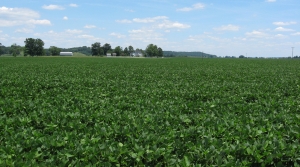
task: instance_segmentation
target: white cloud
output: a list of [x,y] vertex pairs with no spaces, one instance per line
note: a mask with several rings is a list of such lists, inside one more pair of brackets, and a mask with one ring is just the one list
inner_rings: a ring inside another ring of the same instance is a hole
[[85,39],[95,41],[99,40],[101,38],[94,37],[96,36],[90,35],[85,34],[83,35],[78,35],[77,38]]
[[297,24],[297,22],[292,21],[290,22],[273,22],[274,25],[281,26],[285,26],[295,24]]
[[277,31],[287,32],[290,31],[295,31],[293,29],[289,29],[282,27],[278,27],[274,30]]
[[9,36],[6,34],[1,33],[4,32],[0,30],[0,38],[1,42],[0,42],[3,46],[4,45],[6,44],[2,42],[8,42],[9,40],[8,41]]
[[276,2],[276,0],[266,0],[266,2]]
[[134,23],[132,22],[139,23],[155,23],[155,22],[164,20],[167,21],[168,19],[168,17],[164,16],[157,16],[157,17],[141,18],[135,18],[131,20],[126,19],[120,20],[116,20],[116,22],[121,23]]
[[5,27],[21,25],[32,25],[30,26],[37,25],[51,25],[51,22],[48,20],[39,20],[40,16],[38,13],[32,10],[25,8],[14,8],[0,7],[0,27]]
[[51,25],[51,22],[48,20],[36,20],[32,19],[30,20],[26,23],[37,25]]
[[76,34],[82,33],[82,30],[72,29],[74,30],[70,29],[67,29],[66,31],[67,33]]
[[136,30],[130,30],[129,33],[133,34],[138,33],[142,33],[149,32],[149,30],[145,31],[145,30],[138,29]]
[[91,39],[95,39],[95,37],[91,35],[83,34],[85,35],[81,35],[77,36],[78,38]]
[[142,18],[144,19],[139,18],[135,18],[134,17],[133,22],[142,23],[151,23],[155,22],[159,20],[165,20],[169,18],[165,16],[156,16],[158,17],[146,18]]
[[130,20],[124,19],[122,20],[116,20],[116,22],[121,23],[132,23],[132,21]]
[[32,29],[22,28],[23,29],[18,29],[14,32],[21,33],[31,33],[34,31]]
[[276,34],[275,37],[279,38],[283,38],[288,37],[282,34]]
[[68,6],[73,7],[78,7],[78,5],[77,4],[73,4],[73,3]]
[[260,38],[268,36],[266,33],[259,31],[258,31],[255,30],[251,32],[247,32],[246,35],[250,37]]
[[33,26],[36,25],[51,25],[51,23],[50,21],[45,19],[41,20],[39,20],[40,16],[38,13],[32,10],[24,8],[14,8],[0,7],[0,17],[1,15],[0,22],[0,27],[7,27],[23,25]]
[[239,31],[240,27],[238,26],[233,25],[229,24],[230,25],[224,25],[220,27],[216,28],[214,28],[214,30],[221,31]]
[[63,20],[68,20],[68,18],[69,17],[65,16],[64,15]]
[[154,31],[155,30],[147,29],[136,29],[128,31],[129,32],[129,36],[131,40],[135,40],[147,43],[155,41],[159,41],[166,40],[163,37],[163,35]]
[[0,12],[1,18],[16,19],[21,17],[24,18],[38,18],[40,17],[38,13],[32,10],[24,8],[14,8],[0,7]]
[[167,29],[171,29],[173,28],[178,29],[184,29],[189,28],[192,26],[185,24],[184,24],[177,22],[165,21],[162,23],[158,24],[158,27],[160,28]]
[[89,29],[96,28],[96,26],[94,25],[87,25],[83,27]]
[[205,6],[203,4],[199,3],[195,4],[193,6],[194,9],[203,9]]
[[186,7],[178,9],[176,10],[179,11],[184,12],[188,12],[194,10],[204,9],[205,5],[201,3],[196,3],[198,4],[195,4],[191,7]]
[[[7,40],[9,37],[10,36],[6,34],[2,34],[0,35],[0,39],[3,40]],[[2,33],[2,31],[0,32],[1,33]],[[2,42],[2,44],[3,44],[3,43]]]
[[126,36],[118,33],[114,33],[114,32],[108,35],[114,36],[118,38],[125,38]]
[[[283,49],[288,47],[293,46],[290,41],[285,41],[285,38],[289,40],[288,36],[279,33],[274,35],[268,34],[268,30],[257,30],[253,31],[249,31],[245,37],[231,37],[225,38],[208,34],[203,33],[202,35],[190,36],[182,45],[177,47],[184,51],[186,47],[188,51],[189,50],[194,50],[203,51],[206,53],[210,53],[215,54],[219,56],[234,56],[238,57],[239,55],[243,55],[251,57],[280,57],[286,54],[286,49]],[[263,38],[257,38],[261,36]],[[231,49],[235,47],[237,49]]]
[[186,40],[192,41],[196,41],[197,39],[192,36],[191,36]]
[[[280,52],[282,48],[278,45],[283,45],[284,41],[288,36],[281,34],[277,34],[271,35],[267,34],[264,30],[258,30],[252,31],[247,33],[245,37],[222,37],[204,33],[201,35],[190,36],[180,48],[185,48],[185,46],[189,46],[189,50],[198,50],[192,48],[198,48],[201,52],[202,50],[206,53],[210,53],[216,54],[219,56],[235,56],[237,57],[242,54],[247,55],[253,57],[267,56],[282,55]],[[236,50],[232,50],[231,48],[236,48]]]
[[[115,22],[124,23],[143,23],[152,24],[152,28],[165,29],[184,29],[192,27],[190,25],[177,22],[172,21],[171,22],[167,16],[157,16],[157,17],[139,18],[135,18],[131,20],[126,20],[128,19],[122,20],[118,20]],[[167,31],[170,32],[170,30]]]
[[48,10],[64,10],[64,7],[58,5],[54,5],[50,4],[52,5],[45,5],[41,8]]
[[[73,32],[79,32],[80,30],[72,29],[74,30],[70,30],[67,32],[68,30],[65,30],[61,32],[57,32],[52,30],[50,31],[38,33],[33,34],[36,38],[40,38],[44,41],[46,46],[44,47],[54,46],[58,46],[62,48],[67,48],[81,46],[90,46],[92,43],[102,41],[108,41],[104,39],[94,36],[90,34],[70,33]],[[21,40],[24,41],[24,39]]]
[[292,34],[292,35],[296,35],[294,36],[299,35],[300,35],[300,32],[297,32]]

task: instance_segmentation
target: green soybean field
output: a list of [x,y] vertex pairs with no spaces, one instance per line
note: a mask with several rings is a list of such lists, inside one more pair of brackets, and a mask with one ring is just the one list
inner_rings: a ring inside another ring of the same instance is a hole
[[186,58],[132,58],[66,57],[27,57],[9,58],[0,58],[0,166],[152,166],[300,166],[300,61],[289,59],[208,59]]

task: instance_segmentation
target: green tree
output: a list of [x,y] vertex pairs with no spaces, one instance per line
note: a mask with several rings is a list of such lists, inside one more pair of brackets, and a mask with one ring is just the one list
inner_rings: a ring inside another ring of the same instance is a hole
[[133,53],[134,52],[134,48],[130,45],[128,48],[129,54]]
[[37,56],[41,56],[45,54],[44,49],[44,42],[40,39],[35,39],[35,46],[36,54]]
[[108,50],[107,53],[111,53],[109,54],[113,55],[111,54],[115,52],[112,50]]
[[52,56],[56,56],[60,55],[61,49],[55,46],[51,46],[49,49],[50,53]]
[[146,49],[145,51],[148,57],[151,57],[158,56],[158,50],[157,46],[153,44],[149,44]]
[[245,58],[245,56],[244,55],[240,55],[239,58]]
[[24,55],[25,50],[25,46],[21,46],[20,49],[21,55]]
[[102,47],[101,49],[101,44],[98,42],[94,42],[96,43],[92,44],[91,48],[92,54],[92,56],[100,56],[103,52]]
[[103,45],[104,56],[105,55],[106,55],[108,51],[112,49],[110,44],[107,43]]
[[10,54],[15,57],[20,54],[21,48],[20,46],[15,43],[11,45],[10,50]]
[[125,55],[128,56],[130,55],[129,51],[127,47],[125,47],[124,52]]
[[51,48],[47,49],[44,50],[46,51],[44,51],[46,56],[51,56],[51,53],[49,49]]
[[163,57],[163,52],[162,48],[159,47],[158,50],[158,57]]
[[0,57],[2,53],[2,46],[3,46],[1,42],[0,45]]
[[24,40],[25,45],[24,56],[30,55],[31,56],[39,56],[44,55],[44,42],[40,39],[26,38],[25,42]]
[[24,40],[25,45],[24,56],[31,55],[29,56],[34,56],[35,54],[35,39],[31,38],[26,38],[25,42]]
[[123,51],[122,47],[118,46],[114,49],[114,52],[118,55],[116,56],[120,56],[121,55]]

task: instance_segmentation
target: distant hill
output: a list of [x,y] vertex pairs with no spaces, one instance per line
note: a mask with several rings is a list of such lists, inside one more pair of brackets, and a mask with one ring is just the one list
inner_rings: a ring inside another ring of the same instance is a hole
[[84,57],[88,55],[78,52],[73,52],[73,57]]
[[209,54],[202,52],[192,52],[176,51],[163,51],[164,55],[164,57],[196,57],[211,58],[217,58],[217,56],[215,55]]

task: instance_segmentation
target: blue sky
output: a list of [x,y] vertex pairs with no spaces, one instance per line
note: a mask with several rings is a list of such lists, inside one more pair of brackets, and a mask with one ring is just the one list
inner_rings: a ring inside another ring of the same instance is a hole
[[105,1],[101,0],[95,1],[87,0],[83,1],[73,0],[28,0],[24,1],[16,0],[1,0],[0,7],[0,43],[6,46],[16,43],[23,46],[25,38],[41,38],[45,43],[45,47],[54,46],[65,48],[83,46],[90,46],[93,42],[108,43],[113,47],[120,46],[124,48],[131,45],[135,48],[145,49],[148,44],[153,43],[165,50],[180,51],[200,51],[221,56],[234,56],[245,55],[253,57],[271,57],[292,56],[292,51],[291,47],[295,47],[294,54],[300,56],[300,5],[299,0],[206,0],[199,1],[195,0],[115,0]]

